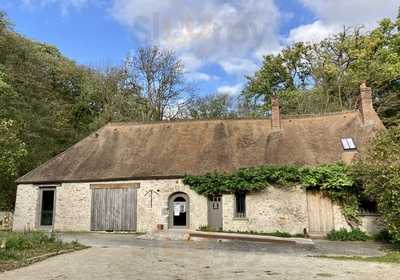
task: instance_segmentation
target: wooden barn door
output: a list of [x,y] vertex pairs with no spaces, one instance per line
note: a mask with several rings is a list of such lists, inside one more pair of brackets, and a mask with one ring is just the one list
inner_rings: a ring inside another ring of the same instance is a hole
[[94,187],[92,190],[92,207],[91,226],[91,230],[96,231],[136,231],[136,224],[137,194],[137,188],[122,187],[118,188],[118,187],[109,188],[103,187]]
[[307,203],[309,223],[309,234],[316,237],[320,236],[324,236],[334,228],[333,215],[333,207],[331,199],[325,196],[319,192],[307,192]]

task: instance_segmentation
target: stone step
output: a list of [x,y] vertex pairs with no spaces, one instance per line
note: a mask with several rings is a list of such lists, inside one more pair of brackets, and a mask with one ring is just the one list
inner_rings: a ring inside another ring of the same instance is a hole
[[281,243],[296,245],[309,245],[313,247],[314,243],[311,239],[301,238],[285,238],[272,236],[260,235],[243,234],[233,233],[211,232],[193,231],[189,231],[190,240],[212,239],[227,240],[249,241],[258,242]]

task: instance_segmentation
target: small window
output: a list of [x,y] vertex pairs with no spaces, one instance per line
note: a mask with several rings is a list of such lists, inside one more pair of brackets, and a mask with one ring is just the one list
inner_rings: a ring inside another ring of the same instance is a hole
[[342,145],[344,150],[356,150],[357,148],[352,138],[342,138],[341,141]]
[[238,218],[242,218],[246,217],[246,197],[245,193],[236,193],[235,196],[235,217]]

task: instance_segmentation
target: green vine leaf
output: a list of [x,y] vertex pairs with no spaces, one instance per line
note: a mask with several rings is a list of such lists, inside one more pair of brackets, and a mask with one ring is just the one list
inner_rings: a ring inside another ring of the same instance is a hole
[[301,186],[308,190],[317,191],[321,191],[328,194],[332,200],[336,202],[342,206],[345,217],[353,222],[360,223],[357,217],[358,209],[357,191],[354,180],[351,176],[348,167],[338,162],[337,164],[323,165],[316,167],[303,167],[291,165],[287,166],[264,166],[247,168],[241,169],[236,172],[230,174],[224,173],[210,173],[200,176],[195,176],[189,175],[185,176],[183,182],[199,194],[208,196],[227,193],[246,192],[258,192],[272,185],[286,187]]

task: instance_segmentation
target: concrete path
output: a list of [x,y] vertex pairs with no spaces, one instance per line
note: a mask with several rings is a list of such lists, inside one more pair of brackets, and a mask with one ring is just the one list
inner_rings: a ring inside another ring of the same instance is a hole
[[396,265],[324,259],[308,256],[318,253],[320,249],[312,249],[299,246],[291,246],[276,244],[237,242],[186,242],[137,240],[135,235],[82,234],[63,236],[64,239],[78,239],[88,241],[93,247],[89,249],[55,257],[28,267],[0,274],[0,279],[27,280],[35,279],[44,280],[69,279],[85,280],[94,279],[141,279],[146,280],[227,279],[236,279],[241,280],[260,279],[293,280],[330,279],[344,280],[351,279],[369,280],[382,279],[395,280],[400,279],[400,265]]
[[[335,255],[358,256],[380,256],[384,254],[385,246],[379,243],[371,242],[334,242],[322,240],[313,240],[314,246],[294,244],[284,244],[266,243],[229,241],[219,242],[214,240],[195,242],[173,242],[181,239],[172,237],[168,243],[183,249],[187,248],[211,250],[222,250],[246,252],[260,252],[280,254],[295,254],[304,256]],[[106,246],[111,247],[141,246],[146,247],[165,247],[165,239],[161,240],[157,238],[152,239],[142,238],[144,235],[130,234],[96,233],[65,233],[60,235],[63,240],[69,242],[76,240],[83,244],[94,247],[102,247]]]

